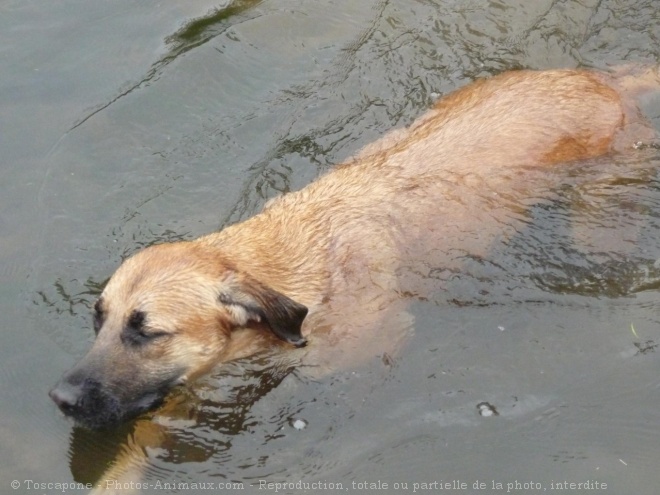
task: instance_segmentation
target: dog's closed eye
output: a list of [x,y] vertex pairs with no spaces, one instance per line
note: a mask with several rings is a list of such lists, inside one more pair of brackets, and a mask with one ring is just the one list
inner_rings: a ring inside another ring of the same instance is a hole
[[139,346],[160,338],[171,335],[168,332],[155,330],[146,325],[147,316],[145,312],[136,310],[131,313],[125,328],[121,336],[121,340],[128,345]]

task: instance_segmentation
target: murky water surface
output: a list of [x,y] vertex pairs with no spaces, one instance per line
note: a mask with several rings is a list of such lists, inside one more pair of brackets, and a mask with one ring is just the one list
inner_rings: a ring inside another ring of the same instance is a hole
[[[570,483],[606,483],[608,493],[657,494],[660,447],[659,367],[660,207],[660,152],[652,147],[565,168],[548,200],[532,204],[523,229],[494,246],[488,256],[470,258],[461,274],[429,273],[444,284],[433,299],[410,302],[415,331],[399,355],[374,357],[367,364],[319,378],[274,363],[272,355],[229,366],[193,388],[174,395],[164,412],[112,433],[92,433],[72,427],[56,410],[46,392],[92,342],[90,308],[106,280],[122,259],[141,247],[160,241],[191,238],[253,215],[270,196],[301,187],[388,130],[408,124],[442,94],[479,77],[515,68],[604,67],[621,62],[660,62],[660,6],[656,0],[347,1],[169,1],[58,2],[9,0],[0,5],[0,148],[0,264],[3,343],[0,347],[0,491],[9,493],[11,480],[20,481],[19,493],[29,492],[28,479],[40,483],[96,482],[111,462],[135,444],[147,454],[146,493],[184,493],[192,487],[164,483],[243,483],[243,493],[274,493],[277,487],[262,483],[295,483],[279,493],[332,492],[364,493],[369,488],[403,494],[452,482],[452,493],[506,493],[508,486],[525,494]],[[660,128],[660,97],[646,97],[642,103],[647,114]]]

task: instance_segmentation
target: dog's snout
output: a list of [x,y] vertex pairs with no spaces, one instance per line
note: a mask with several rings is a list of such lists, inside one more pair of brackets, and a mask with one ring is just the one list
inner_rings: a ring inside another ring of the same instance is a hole
[[80,401],[81,396],[83,392],[82,386],[78,385],[74,385],[66,381],[62,381],[53,388],[48,394],[51,398],[63,412],[69,414],[74,411],[77,405]]
[[78,423],[93,429],[102,429],[114,426],[120,422],[136,416],[158,405],[163,399],[174,383],[172,379],[152,388],[141,388],[136,391],[131,390],[126,386],[121,387],[118,393],[111,382],[100,382],[89,369],[81,368],[68,374],[49,392],[49,396],[64,414]]

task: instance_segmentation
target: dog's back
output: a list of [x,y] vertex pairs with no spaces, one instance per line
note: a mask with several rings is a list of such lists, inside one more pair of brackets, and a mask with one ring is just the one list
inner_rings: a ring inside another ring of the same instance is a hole
[[[619,70],[611,75],[586,70],[514,71],[477,81],[442,98],[433,109],[416,121],[410,128],[392,133],[364,149],[358,157],[385,155],[398,156],[390,163],[404,166],[417,176],[444,170],[459,173],[493,174],[519,166],[547,165],[598,156],[611,150],[620,150],[633,144],[633,140],[650,140],[655,134],[638,112],[635,100],[641,93],[660,88],[660,76],[656,68],[631,68]],[[631,125],[635,127],[634,134],[630,133]],[[639,124],[646,130],[642,131],[635,124]]]
[[[508,222],[503,217],[512,213],[503,206],[502,197],[513,193],[518,197],[540,197],[547,183],[542,174],[553,165],[600,156],[607,152],[632,148],[637,141],[648,141],[657,134],[639,114],[634,99],[640,92],[660,86],[657,69],[622,70],[612,75],[583,70],[514,71],[473,83],[446,96],[408,128],[394,131],[366,148],[353,158],[298,192],[291,193],[270,202],[264,213],[233,229],[210,236],[215,239],[231,238],[225,245],[260,245],[260,236],[265,232],[264,248],[276,238],[285,240],[286,250],[295,263],[313,267],[328,264],[339,267],[351,263],[350,271],[357,278],[382,272],[390,273],[405,258],[427,257],[434,250],[441,264],[452,265],[451,252],[469,243],[472,252],[485,252],[489,247],[494,232]],[[335,259],[304,262],[311,256],[331,256]],[[297,296],[310,303],[305,288]],[[324,250],[308,249],[316,243],[325,246]]]
[[655,132],[639,114],[633,97],[646,90],[660,88],[660,78],[657,69],[622,70],[612,75],[583,70],[515,71],[475,82],[446,96],[408,128],[392,132],[364,149],[355,157],[302,190],[271,202],[269,208],[279,205],[291,208],[297,204],[350,198],[350,208],[387,204],[403,204],[409,195],[414,203],[419,197],[415,190],[420,188],[439,190],[438,182],[455,185],[474,179],[480,182],[492,179],[495,187],[499,180],[515,175],[518,169],[541,167],[599,156],[609,151],[630,148],[638,141],[647,141],[655,137]]

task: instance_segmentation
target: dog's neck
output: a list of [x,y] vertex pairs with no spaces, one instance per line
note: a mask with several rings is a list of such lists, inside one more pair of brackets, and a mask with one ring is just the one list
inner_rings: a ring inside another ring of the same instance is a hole
[[[329,284],[327,251],[321,247],[323,240],[318,232],[310,232],[297,229],[293,232],[279,221],[275,221],[265,212],[240,224],[232,225],[219,232],[201,238],[196,241],[218,250],[218,255],[229,259],[238,271],[246,273],[275,290],[309,307],[317,305],[327,296],[330,289]],[[310,249],[309,245],[316,245],[315,249]]]
[[275,337],[264,324],[250,322],[249,326],[236,329],[233,331],[224,353],[221,359],[222,363],[251,356],[265,349],[274,349],[282,347],[293,350],[292,346]]

